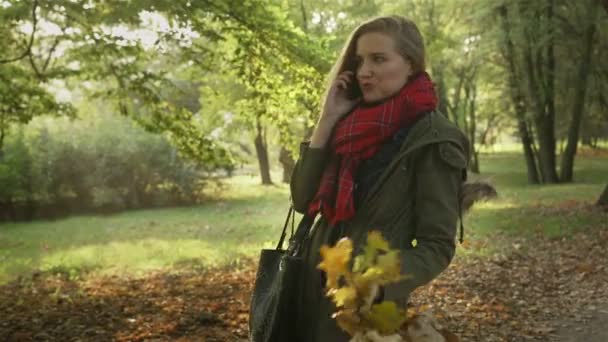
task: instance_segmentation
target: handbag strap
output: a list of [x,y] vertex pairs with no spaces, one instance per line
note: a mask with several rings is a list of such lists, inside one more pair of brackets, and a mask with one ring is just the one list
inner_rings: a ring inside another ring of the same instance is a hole
[[314,222],[315,216],[304,215],[301,220],[296,231],[292,236],[289,242],[288,254],[292,256],[296,256],[300,255],[301,249],[304,244],[305,240],[308,238],[309,232]]
[[285,240],[289,223],[291,220],[291,231],[288,248],[288,254],[294,256],[299,254],[302,246],[314,222],[314,216],[307,215],[305,214],[299,224],[297,229],[294,234],[295,215],[295,211],[292,204],[289,209],[278,244],[277,245],[276,250],[283,250],[283,244]]
[[290,239],[293,237],[294,233],[294,228],[295,212],[292,204],[289,209],[287,217],[285,221],[284,225],[280,239],[276,248],[278,250],[282,250],[283,248],[283,244],[286,237],[287,232],[287,228],[290,220],[291,218],[292,226]]

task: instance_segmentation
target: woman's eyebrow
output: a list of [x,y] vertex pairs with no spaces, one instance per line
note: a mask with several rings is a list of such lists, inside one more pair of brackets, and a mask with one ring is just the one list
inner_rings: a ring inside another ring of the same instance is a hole
[[[374,57],[387,55],[386,54],[386,52],[372,52],[365,54],[370,56]],[[357,59],[358,58],[362,58],[364,56],[361,54],[356,54]]]

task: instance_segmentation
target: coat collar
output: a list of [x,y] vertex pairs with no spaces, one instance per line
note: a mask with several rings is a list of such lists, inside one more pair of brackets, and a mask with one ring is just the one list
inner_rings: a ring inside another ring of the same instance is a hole
[[415,123],[408,136],[403,143],[400,149],[397,159],[419,148],[433,143],[448,142],[454,143],[460,147],[467,156],[468,154],[468,143],[462,132],[442,114],[438,111],[434,111],[429,113],[422,119]]
[[411,128],[397,155],[393,159],[372,187],[364,199],[363,203],[367,202],[381,186],[392,173],[399,164],[401,160],[413,152],[425,146],[436,143],[451,142],[460,147],[468,160],[469,152],[469,144],[465,136],[460,129],[439,112],[434,111],[427,114],[421,119],[416,122]]

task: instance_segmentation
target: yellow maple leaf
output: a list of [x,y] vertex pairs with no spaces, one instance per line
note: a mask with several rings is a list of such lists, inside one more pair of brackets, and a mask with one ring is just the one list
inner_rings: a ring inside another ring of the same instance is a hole
[[379,267],[374,266],[369,268],[357,279],[360,281],[366,283],[379,283],[382,278],[384,274],[384,271]]
[[391,251],[384,254],[378,256],[377,261],[377,265],[384,273],[386,281],[392,281],[400,279],[401,266],[401,262],[398,251]]
[[389,243],[383,238],[382,234],[378,231],[372,231],[368,233],[367,241],[362,255],[360,255],[361,259],[358,263],[359,269],[360,270],[370,267],[375,263],[377,255],[381,252],[386,252],[390,250]]
[[342,287],[336,290],[331,294],[335,303],[337,307],[344,307],[349,308],[354,307],[357,299],[358,295],[356,288],[348,286],[349,287]]
[[367,246],[376,250],[385,251],[389,251],[390,247],[389,248],[389,243],[387,242],[379,231],[372,231],[368,233]]
[[353,284],[359,291],[359,293],[366,293],[372,283],[373,277],[366,277],[364,273],[356,272],[358,273],[354,273],[352,278]]
[[365,318],[371,322],[373,327],[383,334],[392,334],[398,331],[400,327],[404,324],[407,319],[406,312],[403,310],[399,309],[395,303],[391,301],[385,301],[381,303],[373,305],[368,313],[367,313]]
[[359,272],[368,267],[368,264],[366,260],[364,255],[359,255],[355,257],[353,263],[352,272]]
[[322,262],[317,267],[326,272],[327,281],[326,286],[329,288],[337,288],[339,278],[343,275],[350,273],[348,269],[348,265],[350,261],[353,248],[353,245],[351,240],[347,238],[343,238],[337,242],[335,247],[324,245],[320,248],[320,253],[322,257]]

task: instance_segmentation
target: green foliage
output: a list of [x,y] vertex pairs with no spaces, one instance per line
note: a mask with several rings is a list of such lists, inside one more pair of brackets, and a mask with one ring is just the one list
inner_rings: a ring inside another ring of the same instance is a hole
[[27,196],[29,185],[29,178],[30,174],[29,170],[31,165],[31,157],[23,140],[23,134],[19,134],[15,139],[12,148],[3,154],[0,164],[0,193],[3,193],[0,197],[4,200],[9,196],[15,198],[19,198],[23,199]]
[[66,202],[80,204],[75,210],[91,210],[100,209],[111,210],[198,202],[205,181],[215,169],[210,167],[202,168],[200,164],[185,160],[164,136],[146,132],[126,118],[90,114],[87,119],[72,121],[56,119],[36,120],[26,129],[22,129],[7,141],[5,157],[0,161],[0,201],[8,206],[19,206],[26,202],[34,202],[38,208],[51,208]]
[[46,114],[66,115],[73,116],[74,112],[72,106],[68,103],[57,102],[54,97],[38,84],[35,79],[25,73],[23,69],[10,65],[4,65],[0,64],[0,151],[2,151],[4,139],[11,126],[18,124],[23,124],[28,122],[34,117]]
[[[149,130],[155,132],[168,132],[176,145],[183,153],[205,165],[226,166],[233,162],[229,153],[213,140],[201,135],[193,114],[166,97],[166,90],[175,86],[171,68],[183,62],[192,63],[201,70],[211,70],[216,66],[202,57],[213,55],[218,43],[232,37],[237,43],[231,63],[233,69],[243,69],[240,56],[251,56],[268,69],[270,65],[281,69],[283,74],[297,73],[296,68],[309,68],[302,75],[309,75],[311,70],[328,70],[328,61],[322,48],[314,43],[288,21],[280,8],[265,1],[135,1],[120,3],[59,0],[55,1],[35,0],[30,2],[6,1],[0,11],[4,23],[0,28],[6,34],[2,41],[8,48],[0,57],[0,64],[7,64],[20,71],[24,79],[31,80],[28,92],[43,91],[48,100],[40,111],[26,110],[27,114],[12,122],[28,122],[34,116],[52,112],[58,104],[49,93],[46,82],[59,79],[93,82],[99,85],[100,90],[91,95],[115,103],[123,114],[133,116]],[[151,45],[125,34],[147,28],[147,35],[156,35],[157,40]],[[169,29],[145,27],[149,16],[168,22]],[[277,86],[277,80],[283,81],[270,72],[264,82]],[[9,124],[8,116],[2,113],[2,128]],[[21,23],[29,23],[33,29],[28,32],[22,29]],[[12,98],[11,94],[4,90],[1,97]],[[40,30],[44,23],[48,29]],[[262,56],[255,53],[263,50]]]

